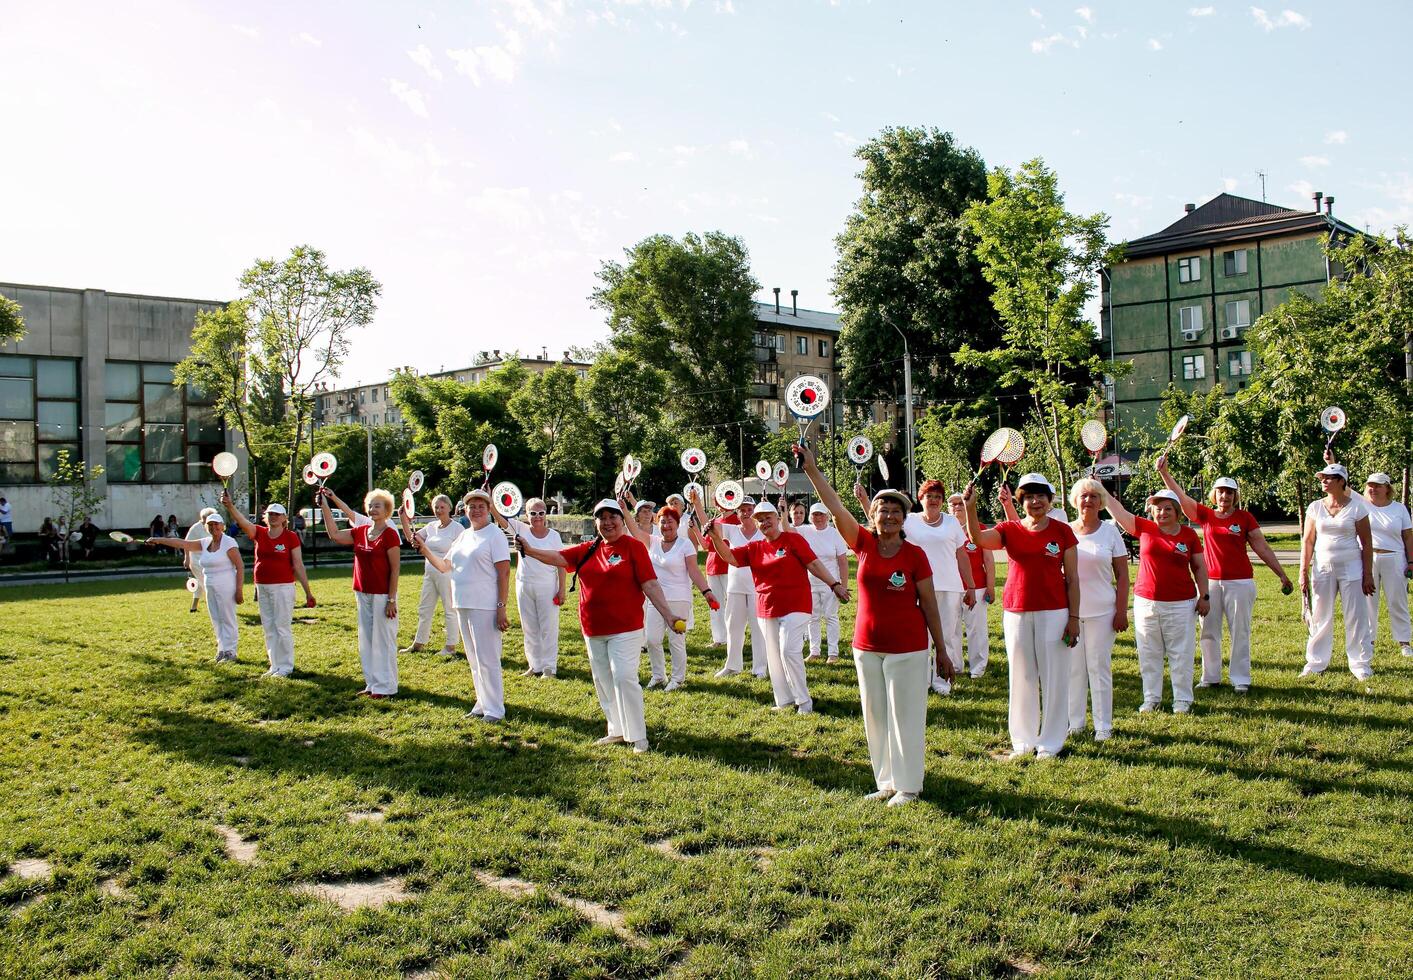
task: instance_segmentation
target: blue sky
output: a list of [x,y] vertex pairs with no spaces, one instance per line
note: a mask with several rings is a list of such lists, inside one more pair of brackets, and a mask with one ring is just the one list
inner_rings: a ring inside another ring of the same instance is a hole
[[0,280],[211,298],[229,298],[245,265],[305,241],[325,249],[336,266],[367,265],[386,286],[376,325],[358,338],[344,381],[375,381],[396,365],[461,367],[483,348],[557,351],[604,336],[603,317],[586,303],[599,263],[650,233],[721,229],[744,239],[763,290],[799,288],[801,306],[828,309],[835,237],[858,192],[853,148],[888,124],[946,128],[996,166],[1042,155],[1058,172],[1072,208],[1110,213],[1115,240],[1151,233],[1222,190],[1260,198],[1257,169],[1265,170],[1270,201],[1305,208],[1314,189],[1335,195],[1339,216],[1379,231],[1413,219],[1413,165],[1401,72],[1413,5],[1391,2],[1297,4],[900,2],[846,0],[494,0],[464,3],[42,4],[0,1],[0,184],[5,190]]

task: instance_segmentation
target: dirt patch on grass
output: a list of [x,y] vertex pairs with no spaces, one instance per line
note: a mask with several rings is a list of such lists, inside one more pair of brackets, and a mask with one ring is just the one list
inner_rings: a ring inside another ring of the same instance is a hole
[[407,890],[405,880],[395,876],[382,876],[368,880],[347,880],[300,884],[291,888],[295,893],[310,895],[331,902],[345,910],[351,911],[363,908],[381,909],[387,905],[412,899],[416,896]]
[[541,893],[557,903],[564,906],[594,924],[612,931],[627,943],[639,948],[646,948],[648,944],[631,932],[622,913],[591,901],[572,897],[521,879],[504,877],[478,871],[474,876],[483,886],[512,898],[527,898]]
[[105,878],[98,883],[97,890],[104,897],[117,899],[126,897],[127,892],[118,882],[115,878]]
[[653,842],[646,845],[649,849],[675,860],[685,861],[689,860],[689,856],[680,851],[670,839],[665,839]]
[[52,866],[47,860],[32,858],[17,860],[9,865],[8,872],[24,880],[40,880],[49,878],[52,874]]
[[222,824],[218,824],[213,827],[223,839],[223,846],[226,854],[229,859],[241,864],[248,864],[254,862],[258,846],[258,842],[246,840],[233,828]]
[[364,811],[351,811],[346,813],[345,817],[348,823],[352,824],[367,823],[380,824],[384,822],[386,818],[386,814],[380,810],[368,810]]

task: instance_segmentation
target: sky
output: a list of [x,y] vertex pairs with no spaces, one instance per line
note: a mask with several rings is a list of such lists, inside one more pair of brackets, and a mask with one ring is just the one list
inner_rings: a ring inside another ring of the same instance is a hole
[[469,365],[480,350],[561,353],[606,337],[603,314],[588,303],[599,265],[650,234],[722,230],[744,241],[762,291],[799,289],[801,307],[829,310],[836,237],[859,192],[856,147],[889,125],[939,127],[998,167],[1040,156],[1057,172],[1071,209],[1109,214],[1115,241],[1156,232],[1220,191],[1258,198],[1286,205],[1305,209],[1314,190],[1336,195],[1336,215],[1375,232],[1413,221],[1413,160],[1403,74],[1413,3],[1295,1],[1296,8],[1229,3],[822,0],[470,0],[459,2],[40,3],[0,0],[0,281],[210,299],[234,299],[242,269],[305,242],[325,251],[334,268],[367,267],[384,286],[375,323],[359,333],[340,384],[375,382],[402,364],[426,371]]

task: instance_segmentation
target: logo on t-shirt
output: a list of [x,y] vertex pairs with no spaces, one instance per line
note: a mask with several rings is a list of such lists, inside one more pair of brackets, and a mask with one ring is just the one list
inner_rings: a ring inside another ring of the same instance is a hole
[[782,558],[786,556],[787,552],[784,547],[779,547],[775,552],[775,558]]
[[1188,546],[1184,543],[1180,542],[1175,545],[1176,554],[1188,554]]
[[889,577],[888,582],[891,588],[896,589],[902,589],[906,583],[906,575],[901,571],[896,571]]
[[1227,530],[1234,535],[1238,535],[1242,533],[1242,529],[1240,524],[1233,523],[1227,527]]
[[282,552],[286,550],[285,544],[280,543],[275,546],[274,550],[277,552]]
[[965,545],[965,549],[969,552],[974,552],[977,550],[977,546],[973,542],[968,541]]
[[608,557],[607,561],[607,565],[611,567],[616,566],[622,562],[622,556],[618,554],[613,554]]
[[1051,556],[1057,556],[1060,552],[1060,548],[1057,542],[1047,542],[1045,547],[1046,553]]

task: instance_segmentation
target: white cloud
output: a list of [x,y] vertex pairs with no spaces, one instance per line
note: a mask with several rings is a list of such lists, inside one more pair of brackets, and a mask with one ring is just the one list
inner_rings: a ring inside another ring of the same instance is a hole
[[1131,209],[1136,209],[1147,210],[1151,208],[1154,199],[1150,196],[1147,196],[1124,192],[1117,192],[1113,195],[1115,200]]
[[672,147],[672,151],[678,158],[685,158],[695,156],[698,152],[700,148],[693,145],[689,145],[677,144]]
[[1240,183],[1238,179],[1233,177],[1223,177],[1222,182],[1223,188],[1225,192],[1230,193],[1236,191]]
[[825,111],[820,114],[827,121],[833,123],[837,123],[840,121],[840,117],[830,112]]
[[409,58],[425,72],[428,76],[437,81],[442,81],[443,73],[437,66],[431,50],[425,45],[420,45],[415,49],[407,52]]
[[861,141],[847,132],[841,131],[834,131],[833,136],[835,142],[841,145],[850,147],[860,145]]
[[1089,24],[1094,23],[1094,14],[1092,8],[1085,5],[1075,9],[1074,13]]
[[610,162],[633,162],[637,160],[636,154],[631,151],[624,150],[613,153],[609,158]]
[[748,141],[744,139],[733,139],[727,145],[728,151],[733,155],[750,159],[753,155]]
[[1327,157],[1315,155],[1307,155],[1299,158],[1299,162],[1304,166],[1308,168],[1316,168],[1329,166],[1331,162]]
[[1037,20],[1043,20],[1043,16],[1040,11],[1033,7],[1030,7],[1028,12],[1031,17]]
[[1343,130],[1336,130],[1326,133],[1324,140],[1325,144],[1330,145],[1341,145],[1346,143],[1348,139],[1348,133]]
[[426,119],[429,115],[424,94],[400,79],[391,79],[388,83],[390,93],[405,105],[413,114]]
[[1256,24],[1264,31],[1270,32],[1280,28],[1295,27],[1304,30],[1311,26],[1309,19],[1304,15],[1289,9],[1283,9],[1273,20],[1263,8],[1252,6],[1250,12]]
[[714,7],[715,12],[728,15],[734,15],[736,12],[734,5],[733,0],[716,0]]
[[1052,47],[1062,44],[1078,47],[1076,43],[1059,32],[1046,37],[1032,40],[1030,46],[1032,53],[1040,54],[1047,53]]
[[1159,51],[1163,50],[1163,45],[1157,38],[1149,38],[1147,42],[1148,48],[1153,51]]
[[502,0],[510,8],[516,22],[534,33],[550,33],[559,31],[566,17],[565,3],[561,0],[550,0],[550,2],[538,3],[534,0]]
[[1193,7],[1188,9],[1189,16],[1196,18],[1208,17],[1214,15],[1215,11],[1215,7],[1211,6],[1205,6],[1201,7]]
[[445,53],[454,61],[456,72],[468,76],[478,88],[482,83],[483,74],[495,81],[506,83],[513,81],[518,67],[518,58],[524,49],[518,33],[512,30],[504,30],[501,44],[478,46],[460,49],[450,49]]
[[260,36],[259,31],[255,28],[247,25],[239,24],[231,24],[233,30],[242,35],[249,38],[254,39]]
[[308,46],[317,48],[322,46],[322,40],[307,32],[302,32],[296,36],[295,40]]
[[1311,182],[1301,179],[1292,183],[1287,186],[1287,190],[1298,198],[1311,199],[1316,188]]

